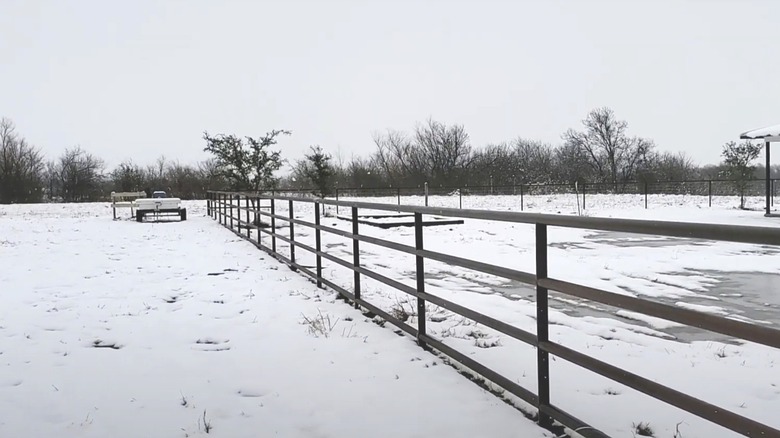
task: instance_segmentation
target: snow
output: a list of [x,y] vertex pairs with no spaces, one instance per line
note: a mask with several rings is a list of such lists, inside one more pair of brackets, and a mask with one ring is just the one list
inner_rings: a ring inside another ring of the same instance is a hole
[[[105,204],[0,207],[0,327],[0,436],[17,436],[36,425],[42,435],[71,436],[139,436],[196,436],[204,408],[217,436],[266,436],[277,430],[280,436],[423,436],[544,436],[518,412],[453,371],[442,360],[419,349],[412,340],[382,328],[303,279],[203,215],[203,202],[187,205],[191,219],[184,223],[139,224],[112,220]],[[548,230],[550,277],[774,327],[780,324],[780,248],[556,228]],[[551,294],[550,335],[553,341],[779,429],[776,413],[780,398],[780,351],[558,294]],[[658,437],[673,436],[678,425],[682,436],[737,436],[717,426],[558,359],[551,360],[552,403],[614,437],[631,437],[633,423],[648,422]],[[426,290],[533,333],[536,327],[534,293],[531,287],[426,259]],[[534,226],[466,219],[465,224],[425,228],[425,249],[534,272]],[[765,218],[761,212],[737,210],[737,197],[714,197],[711,209],[705,196],[650,195],[646,211],[643,197],[632,195],[588,195],[586,215],[780,227],[778,218]],[[439,308],[428,305],[428,333],[531,390],[536,391],[536,353],[534,348]],[[415,257],[361,242],[362,266],[414,287]],[[403,294],[363,276],[362,297],[386,310],[402,308],[416,325],[416,303]],[[526,196],[526,211],[577,214],[574,195]],[[518,196],[462,197],[463,207],[520,211]],[[413,228],[382,229],[361,224],[361,233],[413,246]],[[322,248],[344,260],[352,260],[351,240],[323,233]],[[353,272],[324,259],[324,276],[351,290]],[[315,337],[303,320],[317,318],[321,313],[337,325],[328,337]],[[458,207],[458,196],[430,197],[430,206]],[[313,230],[295,226],[296,240],[314,246]],[[312,222],[312,205],[299,202],[294,215]],[[350,232],[351,223],[327,216],[321,223]],[[314,257],[299,249],[295,256],[303,265],[314,266]],[[423,205],[423,197],[404,197],[403,203]],[[396,197],[359,199],[396,204]],[[748,207],[762,206],[763,198],[748,198]],[[277,214],[287,215],[286,203],[278,203]],[[282,241],[276,241],[281,254],[290,254]],[[121,345],[122,349],[94,348],[99,345]],[[520,409],[534,410],[509,397]]]
[[780,136],[780,125],[770,126],[745,132],[740,135],[740,138],[745,139],[757,139],[761,138],[768,137]]
[[[204,202],[186,203],[191,218],[186,222],[136,224],[132,221],[112,221],[109,204],[0,206],[0,437],[173,437],[200,436],[245,437],[270,436],[298,437],[435,436],[549,436],[515,409],[463,377],[437,357],[421,350],[413,342],[369,321],[359,312],[267,257],[205,216]],[[331,321],[321,332],[304,323],[304,319]]]
[[[766,246],[556,228],[548,229],[550,273],[551,277],[746,321],[776,327],[780,324],[780,248]],[[774,365],[780,362],[780,351],[737,341],[715,334],[553,293],[550,332],[554,341],[779,429],[780,421],[775,414],[780,398],[780,376]],[[721,428],[558,359],[551,362],[552,402],[612,436],[632,436],[631,423],[649,422],[658,436],[673,436],[679,423],[682,436],[739,436]],[[433,261],[425,261],[427,291],[535,333],[534,291],[529,286]],[[779,227],[780,219],[764,217],[760,211],[738,210],[738,197],[714,197],[711,209],[706,196],[650,195],[646,211],[642,195],[588,195],[586,215],[595,216]],[[425,228],[425,249],[534,272],[534,226],[467,219],[463,225]],[[429,331],[447,343],[532,390],[536,390],[535,353],[531,347],[434,307],[436,318],[428,322]],[[415,269],[413,256],[361,243],[361,265],[413,287]],[[577,215],[574,195],[526,196],[525,211]],[[362,279],[363,296],[383,309],[413,305],[407,296],[367,278]],[[519,211],[519,197],[505,196],[462,197],[463,207]],[[384,229],[360,225],[361,233],[413,246],[415,232],[410,228]],[[351,246],[345,238],[323,234],[323,245],[332,254],[351,260]],[[325,275],[341,285],[351,286],[352,272],[325,262]],[[458,196],[430,196],[427,205],[458,208]],[[296,215],[306,220],[313,214],[306,203],[296,204]],[[296,227],[296,238],[310,244],[314,233]],[[396,204],[397,198],[355,198],[357,201]],[[350,223],[324,219],[324,224],[349,231]],[[313,265],[314,258],[299,250],[298,261]],[[423,205],[423,197],[406,197],[403,203]],[[748,208],[763,204],[763,198],[747,198]],[[735,276],[745,281],[734,285],[730,282]]]

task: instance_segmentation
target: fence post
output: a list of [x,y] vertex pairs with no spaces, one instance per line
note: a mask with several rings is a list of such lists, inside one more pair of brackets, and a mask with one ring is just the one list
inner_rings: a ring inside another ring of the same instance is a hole
[[[353,206],[352,209],[352,224],[353,244],[353,266],[356,268],[360,266],[359,253],[359,242],[355,236],[357,236],[359,232],[358,223],[358,208]],[[359,308],[359,302],[361,293],[360,274],[355,269],[354,274],[354,286],[355,308]]]
[[220,210],[221,222],[223,226],[227,227],[227,213],[226,209],[227,209],[226,197],[225,193],[220,196],[220,205],[221,203]]
[[401,204],[401,198],[400,191],[400,187],[397,187],[396,192],[397,190],[397,205],[400,206]]
[[644,186],[644,195],[645,201],[645,209],[649,208],[648,207],[648,183],[649,182],[645,181]]
[[772,193],[771,200],[771,205],[774,206],[775,189],[775,184],[776,180],[774,178],[771,182],[771,189]]
[[[426,333],[426,317],[425,300],[419,296],[425,293],[424,257],[418,253],[416,256],[416,287],[418,295],[417,300],[418,336],[417,340],[419,346],[425,348],[425,342],[421,339]],[[421,213],[414,213],[415,233],[415,247],[417,251],[423,251],[423,225]]]
[[712,179],[708,180],[708,204],[710,208],[712,205]]
[[462,194],[463,188],[460,188],[458,189],[459,193],[459,208],[462,209]]
[[[549,340],[548,311],[548,290],[537,285],[536,289],[537,339],[537,372],[538,380],[539,426],[548,427],[552,425],[552,419],[541,411],[542,406],[550,406],[549,354],[538,345]],[[547,258],[547,224],[535,224],[536,232],[536,274],[537,280],[547,278],[548,273]]]
[[231,231],[233,230],[234,226],[234,196],[232,193],[229,197],[230,202],[229,207],[230,205],[230,215],[229,213],[230,219],[230,227]]
[[[290,221],[288,222],[290,230],[290,244],[289,242],[290,250],[290,256],[291,264],[296,264],[295,257],[294,232],[294,224],[292,221],[294,218],[294,210],[293,201],[294,200],[290,199],[288,205],[288,209],[289,217]],[[290,267],[294,271],[297,269],[293,266]]]
[[339,199],[339,191],[338,186],[335,190],[335,195],[337,203],[336,206],[336,213],[338,216],[339,212],[339,207],[338,203]]
[[236,209],[236,223],[239,236],[241,234],[242,226],[241,221],[242,223],[241,217],[242,219],[241,210],[241,194],[237,194],[236,197],[237,202],[235,203],[237,204]]
[[262,249],[262,234],[260,224],[261,226],[262,219],[259,213],[260,209],[260,197],[255,195],[255,201],[253,205],[253,215],[252,224],[255,225],[257,232],[257,240],[258,244]]
[[521,207],[521,211],[524,211],[524,186],[521,182],[520,189],[520,193]]
[[315,221],[315,238],[316,260],[316,267],[317,287],[322,289],[322,263],[320,254],[321,250],[321,232],[319,228],[320,224],[320,203],[316,201],[314,205]]
[[583,182],[582,186],[583,190],[582,197],[582,209],[585,210],[586,206],[585,199],[586,201],[586,187],[587,187],[585,182]]
[[426,182],[425,181],[424,186],[425,205],[427,208],[428,204],[428,182]]
[[275,199],[273,196],[271,199],[270,211],[271,209],[271,220],[270,218],[271,226],[271,232],[272,252],[275,256],[277,252],[276,247],[276,239],[275,232],[276,228],[275,225],[276,221],[275,214]]
[[207,197],[206,195],[207,201],[207,215],[211,216],[211,201],[210,196],[211,198],[211,193],[209,192],[207,192]]
[[250,201],[249,196],[245,197],[246,219],[246,223],[247,237],[250,241],[251,239],[251,231],[252,229],[250,223],[251,225],[250,216]]

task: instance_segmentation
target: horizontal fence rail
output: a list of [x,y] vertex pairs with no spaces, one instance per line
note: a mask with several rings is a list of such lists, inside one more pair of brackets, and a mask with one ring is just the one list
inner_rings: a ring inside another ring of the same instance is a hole
[[[707,197],[709,206],[712,206],[714,198],[728,196],[765,197],[769,189],[770,207],[775,205],[780,179],[771,178],[767,188],[765,179],[749,179],[742,185],[732,180],[712,179],[650,181],[632,181],[618,184],[597,182],[567,183],[523,183],[495,185],[474,185],[440,186],[424,184],[416,186],[382,187],[334,187],[327,195],[337,199],[363,197],[367,198],[386,197],[396,198],[397,206],[402,204],[402,197],[420,196],[425,199],[424,205],[428,206],[428,196],[458,196],[460,209],[463,204],[463,197],[492,195],[499,196],[515,196],[519,198],[521,211],[525,210],[525,198],[530,196],[573,195],[581,197],[582,209],[588,204],[588,196],[609,194],[614,195],[636,195],[644,198],[644,208],[650,208],[649,195],[682,195]],[[314,196],[319,190],[308,188],[280,188],[268,190],[271,196],[307,195]]]
[[[629,387],[742,435],[752,437],[780,437],[780,430],[753,420],[566,347],[549,339],[548,292],[552,291],[722,334],[734,338],[780,349],[780,330],[639,298],[614,293],[548,277],[548,226],[780,246],[780,228],[756,227],[584,217],[544,214],[395,205],[361,202],[347,202],[328,199],[212,191],[207,196],[207,212],[215,220],[297,271],[312,278],[319,287],[329,287],[356,306],[377,315],[415,338],[420,346],[434,349],[538,409],[538,423],[548,429],[556,422],[586,437],[608,437],[604,433],[551,403],[549,361],[551,355]],[[424,249],[423,214],[535,225],[536,272],[526,272]],[[425,291],[425,260],[433,260],[536,286],[536,334]],[[426,303],[431,303],[536,348],[538,388],[536,394],[426,332]],[[415,246],[407,245],[361,234],[359,228],[358,212],[368,210],[409,213],[414,216]],[[410,286],[361,266],[360,243],[371,244],[414,256],[416,261],[416,286]],[[361,292],[361,277],[371,278],[417,299],[417,324],[413,327],[363,298]],[[352,261],[339,258],[322,249],[321,238],[323,232],[352,240]],[[321,224],[323,205],[340,206],[351,213],[344,218],[351,221],[351,233]],[[351,290],[322,276],[322,259],[349,269],[354,273]],[[296,203],[313,203],[314,217],[309,221],[293,217]],[[314,230],[315,247],[295,240],[295,227]],[[314,269],[296,262],[296,249],[309,252],[317,258]],[[289,245],[289,257],[278,252],[277,240]],[[289,232],[285,235],[276,231],[280,222],[288,224]],[[287,215],[277,214],[279,204],[287,207]],[[261,224],[260,218],[270,220],[270,228]]]

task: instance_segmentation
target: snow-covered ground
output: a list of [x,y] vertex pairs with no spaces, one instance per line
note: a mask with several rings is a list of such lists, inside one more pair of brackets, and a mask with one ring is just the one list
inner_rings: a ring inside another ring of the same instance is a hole
[[[774,247],[553,228],[548,231],[551,277],[773,327],[780,324],[780,248]],[[774,364],[780,363],[780,351],[747,343],[738,343],[715,334],[640,315],[554,294],[550,338],[567,346],[779,429],[780,375]],[[552,403],[614,436],[634,436],[633,424],[649,423],[657,437],[688,436],[737,436],[723,429],[557,359],[551,363]],[[426,261],[426,290],[535,333],[533,290],[525,286],[434,261]],[[737,210],[738,198],[715,197],[711,209],[706,197],[650,195],[646,211],[643,196],[590,195],[584,215],[780,227],[780,218],[765,218],[761,211]],[[425,228],[425,248],[531,272],[534,272],[534,226],[470,220],[461,225]],[[533,349],[496,332],[433,308],[434,320],[427,323],[432,334],[532,390],[536,389],[536,357]],[[369,244],[361,244],[361,265],[414,287],[414,257]],[[407,313],[415,313],[410,298],[377,282],[363,278],[363,297],[385,309],[405,309]],[[577,215],[577,204],[574,196],[556,195],[525,198],[526,211]],[[519,197],[463,197],[463,207],[519,211]],[[382,229],[361,224],[361,233],[413,246],[413,228]],[[337,236],[323,235],[323,247],[346,260],[351,260],[351,241]],[[325,261],[325,276],[346,287],[352,284],[352,272]],[[429,206],[458,207],[458,196],[430,197]],[[296,226],[296,239],[313,246],[313,231]],[[295,206],[295,216],[312,221],[313,210],[301,202]],[[349,231],[350,223],[331,216],[325,223]],[[354,199],[365,202],[397,203],[396,197]],[[296,255],[303,264],[314,265],[314,258],[300,249]],[[759,209],[764,199],[750,198],[747,206]],[[422,197],[406,197],[404,204],[423,204]],[[276,210],[285,215],[284,203],[279,203]],[[335,215],[334,207],[327,207],[328,213]],[[284,254],[285,244],[276,242]]]
[[[141,224],[112,220],[108,205],[0,206],[0,436],[193,436],[204,433],[203,410],[216,436],[441,436],[544,436],[523,416],[442,364],[442,360],[420,350],[408,337],[396,336],[390,328],[382,328],[282,266],[204,216],[204,202],[189,204],[190,220],[182,224]],[[550,228],[550,276],[774,327],[780,326],[780,248]],[[550,332],[552,340],[779,429],[780,379],[778,351],[654,319],[554,295]],[[636,424],[648,423],[657,437],[730,437],[737,435],[555,358],[551,363],[552,403],[615,437],[634,437]],[[521,284],[427,260],[427,290],[535,333],[533,291]],[[462,225],[425,228],[425,248],[534,272],[534,226],[468,220]],[[533,348],[431,305],[427,312],[429,333],[535,392],[536,354]],[[764,218],[761,212],[736,210],[738,199],[716,197],[710,209],[706,197],[650,196],[648,211],[641,196],[588,195],[586,215],[769,226],[780,226],[780,218]],[[414,286],[414,257],[361,243],[361,263],[369,269]],[[407,296],[363,277],[363,297],[385,309],[410,314],[408,323],[416,324],[415,305]],[[574,196],[525,197],[526,211],[578,214]],[[520,211],[518,197],[463,197],[463,207]],[[361,224],[361,233],[413,245],[412,228],[381,229]],[[352,241],[323,233],[323,248],[351,262]],[[353,272],[324,260],[325,276],[350,289]],[[337,323],[328,337],[315,337],[305,319],[314,320],[321,313]],[[335,209],[329,206],[325,224],[349,231],[351,224],[335,217]],[[429,198],[429,206],[458,207],[458,196]],[[296,226],[296,239],[314,246],[313,231]],[[314,221],[310,204],[295,205],[295,216]],[[301,263],[314,266],[314,258],[301,249],[295,253]],[[362,201],[396,203],[396,198],[358,198]],[[423,204],[423,197],[405,197],[404,204]],[[750,198],[748,206],[760,209],[763,199]],[[288,214],[282,202],[278,213]]]
[[188,203],[188,222],[138,224],[133,221],[112,221],[108,204],[0,206],[0,437],[167,437],[208,436],[231,437],[433,437],[551,436],[496,397],[459,375],[439,358],[419,349],[413,342],[367,320],[359,313],[258,251],[205,216],[205,202]]

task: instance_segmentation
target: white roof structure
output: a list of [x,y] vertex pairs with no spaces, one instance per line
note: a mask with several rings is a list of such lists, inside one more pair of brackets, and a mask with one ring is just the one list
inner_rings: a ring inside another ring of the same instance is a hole
[[753,130],[745,132],[740,135],[740,139],[761,139],[769,137],[780,137],[780,125],[775,125],[767,127]]

